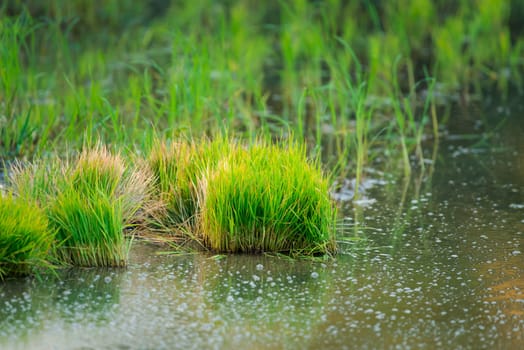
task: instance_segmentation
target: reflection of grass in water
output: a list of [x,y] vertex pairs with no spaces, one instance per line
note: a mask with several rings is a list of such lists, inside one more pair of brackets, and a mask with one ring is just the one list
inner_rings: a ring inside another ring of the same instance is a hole
[[301,333],[308,334],[310,329],[319,321],[320,310],[327,297],[326,288],[331,278],[327,268],[316,262],[299,260],[283,259],[279,257],[238,255],[228,256],[213,262],[209,260],[199,264],[201,275],[199,279],[203,285],[206,305],[222,319],[226,321],[225,332],[238,335],[234,337],[227,336],[225,341],[234,344],[239,341],[244,342],[248,340],[258,342],[263,341],[267,344],[280,344],[284,341],[292,341],[294,335],[282,333],[283,330],[295,329]]
[[351,255],[358,251],[371,249],[386,250],[396,254],[406,238],[414,237],[409,231],[422,232],[419,243],[431,251],[431,230],[426,229],[434,224],[434,217],[425,214],[429,211],[437,210],[433,206],[435,201],[431,197],[433,177],[437,160],[439,143],[435,142],[433,146],[431,161],[427,166],[421,167],[412,173],[402,181],[389,181],[379,190],[372,190],[368,195],[380,202],[380,207],[375,204],[368,206],[355,203],[351,208],[347,208],[342,212],[346,219],[338,221],[337,228],[337,239],[341,248],[340,252]]
[[76,319],[80,320],[84,319],[93,320],[100,322],[106,321],[113,306],[119,303],[120,297],[120,285],[124,276],[124,272],[119,270],[103,269],[97,268],[70,269],[61,274],[58,280],[50,281],[56,285],[59,281],[56,291],[55,298],[57,298],[58,310],[62,309],[61,317],[67,317],[72,313],[77,312]]
[[49,332],[45,329],[54,323],[68,326],[72,324],[102,324],[110,319],[113,306],[119,303],[120,297],[120,286],[124,273],[118,270],[98,269],[72,269],[59,271],[56,275],[45,274],[39,279],[19,279],[0,284],[0,295],[3,301],[0,310],[0,347],[3,339],[7,341],[16,340],[16,344],[21,344],[25,338],[30,338],[40,331]]
[[207,301],[217,310],[229,309],[233,313],[239,313],[248,318],[258,318],[268,316],[253,312],[256,304],[265,311],[278,318],[278,311],[292,307],[308,309],[318,305],[322,299],[328,274],[319,262],[284,259],[279,257],[249,256],[239,256],[228,256],[213,263],[206,263],[202,278],[204,282],[204,288],[209,292]]
[[44,320],[39,320],[42,314],[47,314],[50,300],[49,291],[48,289],[45,296],[37,294],[33,296],[33,289],[36,285],[33,280],[25,279],[17,279],[0,283],[0,297],[2,301],[2,305],[0,305],[0,348],[4,342],[23,337],[27,337],[35,328],[42,329]]

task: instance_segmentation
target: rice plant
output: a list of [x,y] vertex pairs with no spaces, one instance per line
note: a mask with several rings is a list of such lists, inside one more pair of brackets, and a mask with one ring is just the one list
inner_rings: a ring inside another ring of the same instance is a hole
[[0,157],[4,158],[10,156],[23,154],[24,148],[30,148],[34,141],[34,133],[40,126],[32,117],[30,107],[21,104],[18,98],[18,94],[23,94],[30,83],[25,80],[25,70],[21,61],[20,56],[30,52],[28,45],[34,39],[32,36],[34,28],[25,17],[21,17],[16,20],[0,20],[0,60],[2,63],[2,68],[0,71]]
[[56,159],[46,162],[35,163],[27,168],[17,166],[11,179],[12,187],[24,198],[34,198],[40,202],[48,215],[51,227],[56,230],[55,240],[58,246],[56,253],[58,259],[65,263],[78,266],[124,266],[127,262],[129,243],[124,234],[126,230],[131,229],[143,213],[141,207],[148,199],[150,188],[150,178],[147,172],[137,168],[128,167],[120,155],[111,153],[105,147],[97,146],[95,148],[83,151],[79,156],[70,161]]
[[7,178],[8,182],[8,187],[19,197],[27,201],[34,201],[42,207],[44,207],[52,201],[64,186],[67,174],[70,168],[69,160],[56,158],[48,159],[40,158],[30,163],[17,161],[12,164],[10,173]]
[[57,240],[62,243],[57,253],[60,260],[75,266],[125,266],[127,262],[127,257],[129,245],[124,236],[125,223],[123,217],[122,201],[111,198],[111,196],[97,190],[78,191],[73,188],[69,188],[58,196],[49,210],[50,220],[53,226],[57,227]]
[[3,196],[0,192],[0,280],[9,277],[27,275],[41,268],[45,268],[50,267],[49,258],[49,254],[53,237],[48,225],[48,220],[43,210],[33,203],[14,197],[10,194]]
[[194,230],[195,220],[198,208],[197,198],[198,182],[205,170],[216,165],[221,157],[235,146],[224,138],[219,137],[212,141],[205,139],[189,141],[156,141],[148,157],[148,163],[154,177],[155,197],[160,203],[157,207],[162,209],[156,216],[154,224],[156,226],[179,229]]
[[201,181],[200,208],[199,222],[205,242],[211,249],[221,252],[285,252],[305,254],[327,253],[336,250],[333,237],[336,213],[328,193],[329,181],[322,173],[317,162],[307,161],[305,147],[291,143],[286,147],[259,142],[248,148],[237,148],[221,160],[215,169],[210,169]]
[[[420,141],[425,130],[425,108],[415,108],[427,87],[416,82],[435,77],[439,95],[447,96],[457,91],[482,93],[485,85],[498,85],[501,91],[511,92],[516,85],[522,91],[524,36],[511,22],[518,21],[523,6],[517,0],[504,3],[488,0],[439,1],[422,0],[378,1],[313,1],[295,0],[271,2],[239,1],[150,1],[112,0],[100,4],[84,0],[14,0],[0,3],[0,159],[75,151],[89,140],[96,139],[130,149],[143,149],[155,137],[176,134],[212,137],[224,133],[238,137],[255,137],[261,130],[271,137],[282,135],[289,128],[309,145],[314,138],[314,152],[331,157],[343,176],[357,177],[357,183],[365,176],[365,168],[388,149],[389,164],[402,155],[406,175],[413,151],[420,155]],[[157,179],[159,201],[166,210],[156,213],[161,224],[190,227],[195,216],[195,184],[202,170],[199,163],[200,145],[172,143],[153,151],[149,161]],[[58,182],[70,175],[49,165],[32,168],[49,176],[27,174],[29,180],[41,183],[28,187],[42,204],[57,196]],[[432,111],[436,111],[434,98],[430,97]],[[432,114],[433,125],[437,124],[436,112]]]

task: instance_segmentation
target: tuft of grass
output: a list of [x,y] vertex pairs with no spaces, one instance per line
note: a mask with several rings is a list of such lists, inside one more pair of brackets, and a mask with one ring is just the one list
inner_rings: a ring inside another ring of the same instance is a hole
[[47,213],[51,227],[56,230],[55,238],[57,245],[56,254],[59,261],[76,266],[124,266],[127,262],[129,243],[124,234],[127,230],[132,229],[144,213],[142,207],[149,197],[151,178],[147,172],[138,168],[128,167],[120,155],[111,153],[107,148],[99,145],[91,149],[85,150],[77,157],[71,161],[55,159],[50,162],[37,162],[25,168],[17,166],[11,178],[12,187],[22,198],[34,198],[41,203]]
[[14,197],[10,194],[3,196],[0,192],[0,281],[7,277],[28,275],[40,268],[45,268],[50,266],[48,260],[53,236],[49,228],[47,218],[43,210],[39,208],[36,204]]
[[198,208],[197,197],[199,181],[203,173],[209,168],[214,168],[220,159],[235,146],[224,138],[219,137],[212,141],[205,139],[189,141],[156,141],[148,156],[148,163],[154,178],[154,198],[160,203],[154,207],[162,208],[155,220],[155,226],[194,231]]
[[126,266],[129,245],[124,236],[124,230],[126,226],[123,216],[123,204],[121,200],[113,198],[109,194],[93,189],[84,189],[79,191],[72,186],[61,193],[49,208],[50,223],[57,228],[57,240],[62,243],[57,252],[57,257],[63,262],[77,266]]
[[286,252],[304,254],[328,253],[335,251],[334,232],[336,212],[328,193],[329,181],[322,173],[318,163],[307,160],[305,147],[292,143],[284,147],[262,142],[258,142],[248,148],[237,148],[223,158],[215,169],[210,169],[201,181],[201,191],[199,199],[201,210],[199,221],[205,243],[212,249],[219,252]]
[[27,201],[35,201],[40,207],[45,208],[57,195],[64,187],[65,182],[71,167],[71,162],[69,159],[47,158],[39,158],[30,163],[21,161],[16,161],[12,164],[7,181],[8,188],[19,197]]

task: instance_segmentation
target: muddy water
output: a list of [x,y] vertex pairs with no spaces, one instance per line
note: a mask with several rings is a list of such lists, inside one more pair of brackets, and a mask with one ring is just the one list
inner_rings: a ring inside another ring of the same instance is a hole
[[342,252],[333,261],[294,261],[270,256],[237,256],[215,257],[200,254],[180,256],[158,254],[158,249],[140,243],[134,246],[129,267],[124,270],[71,270],[39,280],[23,279],[0,284],[0,349],[227,349],[231,348],[268,349],[280,348],[367,349],[388,348],[397,349],[524,349],[524,123],[514,117],[499,128],[496,135],[484,133],[484,137],[465,137],[463,132],[477,128],[482,135],[484,125],[451,122],[449,135],[440,143],[434,157],[429,147],[425,167],[405,183],[385,177],[368,177],[364,200],[355,205],[349,201],[342,204],[345,217],[341,230]]

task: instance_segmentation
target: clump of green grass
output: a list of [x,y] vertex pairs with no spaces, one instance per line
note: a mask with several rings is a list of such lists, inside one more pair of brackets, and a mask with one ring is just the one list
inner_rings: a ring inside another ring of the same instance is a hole
[[48,260],[53,236],[49,228],[47,218],[43,210],[39,208],[36,204],[14,197],[10,194],[4,196],[0,192],[0,280],[7,277],[28,275],[37,269],[50,266]]
[[304,254],[328,253],[335,251],[334,232],[336,212],[329,196],[329,181],[322,173],[318,163],[307,160],[305,147],[294,144],[283,147],[262,142],[247,148],[237,148],[221,160],[215,169],[210,169],[201,181],[201,191],[199,199],[201,207],[199,220],[205,243],[212,249],[221,252],[286,252]]
[[150,176],[140,169],[128,167],[120,155],[109,152],[105,147],[98,146],[93,149],[83,151],[76,159],[69,161],[55,159],[51,164],[40,162],[26,168],[17,167],[12,178],[13,188],[23,197],[36,199],[43,205],[49,218],[50,224],[56,231],[56,239],[57,245],[56,254],[59,261],[76,266],[124,266],[127,262],[129,242],[123,234],[140,220],[141,208],[148,198],[150,187]]
[[223,138],[219,137],[212,141],[205,139],[189,141],[156,141],[148,157],[148,163],[154,178],[154,195],[159,204],[153,207],[162,208],[154,220],[156,226],[194,231],[198,208],[197,197],[199,181],[205,170],[214,167],[218,162],[234,145]]
[[58,229],[57,238],[62,244],[57,253],[60,260],[72,265],[81,266],[125,266],[127,262],[128,244],[123,233],[125,226],[123,215],[122,201],[113,199],[110,195],[93,189],[78,191],[73,188],[69,188],[61,193],[50,208],[50,220]]

